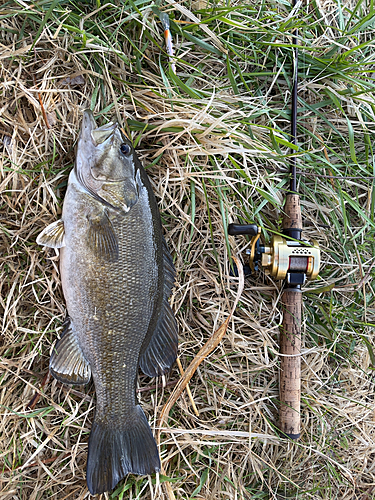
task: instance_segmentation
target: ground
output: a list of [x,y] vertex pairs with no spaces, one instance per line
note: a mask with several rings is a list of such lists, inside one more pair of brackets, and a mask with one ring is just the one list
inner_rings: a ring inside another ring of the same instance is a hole
[[[280,284],[259,273],[246,278],[243,292],[220,345],[200,364],[189,385],[200,416],[195,415],[186,392],[181,393],[162,428],[160,451],[165,473],[158,478],[129,476],[104,498],[159,499],[183,499],[313,499],[368,500],[375,498],[374,321],[374,168],[373,139],[375,131],[374,72],[375,9],[372,0],[320,0],[297,3],[295,8],[285,1],[171,1],[129,0],[109,2],[43,0],[34,2],[3,2],[0,11],[0,191],[0,271],[2,330],[0,354],[0,445],[2,464],[0,500],[90,499],[85,480],[87,442],[95,407],[94,386],[69,388],[46,378],[51,349],[61,331],[65,312],[56,252],[35,244],[41,230],[60,216],[69,171],[72,167],[83,110],[89,106],[101,124],[117,115],[148,171],[160,208],[165,234],[178,273],[171,303],[179,324],[179,355],[184,369],[230,314],[240,282],[231,272],[231,255],[246,260],[247,238],[228,236],[227,224],[236,221],[260,224],[266,241],[280,228],[290,160],[290,102],[293,65],[292,35],[299,29],[299,81],[297,162],[305,238],[318,240],[323,255],[319,278],[303,287],[302,436],[296,443],[281,437],[277,432],[280,305]],[[140,376],[138,394],[155,432],[162,409],[180,376],[176,366],[164,381]],[[159,11],[169,12],[175,49],[177,75],[173,74],[165,46]]]

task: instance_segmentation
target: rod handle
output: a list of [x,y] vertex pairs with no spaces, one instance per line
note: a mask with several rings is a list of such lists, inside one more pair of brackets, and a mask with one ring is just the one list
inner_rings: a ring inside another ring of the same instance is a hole
[[297,229],[302,230],[302,218],[300,202],[300,196],[297,194],[287,194],[285,198],[284,211],[285,214],[283,218],[283,222],[282,226],[284,231],[289,230]]
[[290,289],[286,288],[283,293],[282,300],[284,317],[282,326],[280,330],[280,351],[281,355],[280,368],[280,404],[279,423],[280,431],[292,439],[298,439],[300,436],[300,405],[301,383],[301,327],[302,305],[302,292],[298,289]]

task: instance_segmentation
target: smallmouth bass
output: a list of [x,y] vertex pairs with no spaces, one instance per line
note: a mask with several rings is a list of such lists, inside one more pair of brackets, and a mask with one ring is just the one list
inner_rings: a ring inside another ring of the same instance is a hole
[[58,381],[68,384],[87,384],[92,376],[96,391],[96,412],[89,439],[87,466],[87,484],[92,495],[112,490],[120,480],[130,473],[145,475],[160,471],[160,461],[156,444],[146,417],[137,400],[135,390],[139,366],[147,376],[159,376],[169,371],[177,356],[177,324],[168,301],[174,283],[175,273],[172,259],[163,236],[160,216],[150,182],[131,144],[115,120],[97,129],[92,112],[85,110],[77,150],[75,166],[70,175],[61,219],[48,226],[37,238],[37,244],[60,249],[60,268],[63,291],[68,313],[62,336],[53,349],[50,361],[50,371]]

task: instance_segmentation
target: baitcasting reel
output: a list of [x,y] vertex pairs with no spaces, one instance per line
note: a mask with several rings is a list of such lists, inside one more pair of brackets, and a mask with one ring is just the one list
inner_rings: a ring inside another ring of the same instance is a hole
[[291,235],[291,234],[286,235],[296,239],[289,240],[280,235],[273,235],[269,246],[260,245],[261,228],[253,224],[229,224],[228,229],[228,235],[248,235],[252,236],[251,247],[247,252],[249,256],[249,264],[250,268],[253,272],[258,270],[260,265],[266,274],[277,280],[286,280],[288,286],[300,286],[304,284],[307,279],[312,280],[318,276],[320,265],[320,251],[318,242],[314,240],[310,243],[303,240],[296,240],[300,237],[301,231],[297,229],[292,230],[297,234]]

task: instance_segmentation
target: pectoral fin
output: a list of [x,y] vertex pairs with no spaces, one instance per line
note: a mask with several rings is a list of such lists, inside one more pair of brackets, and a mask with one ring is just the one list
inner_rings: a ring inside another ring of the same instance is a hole
[[90,365],[84,356],[80,347],[69,317],[65,321],[65,327],[61,338],[56,344],[51,355],[50,362],[50,373],[59,381],[66,384],[76,385],[83,385],[88,383],[91,377],[91,369]]
[[119,253],[118,240],[111,222],[105,212],[97,216],[90,216],[89,221],[88,242],[92,250],[104,259],[111,261],[117,261]]
[[53,248],[60,248],[65,246],[64,236],[65,234],[64,226],[64,222],[60,219],[60,220],[54,222],[46,227],[38,236],[36,240],[37,244]]

